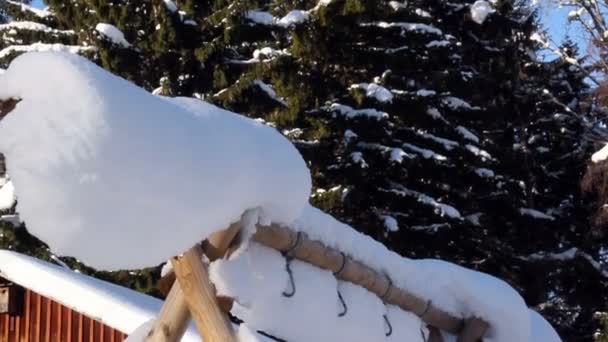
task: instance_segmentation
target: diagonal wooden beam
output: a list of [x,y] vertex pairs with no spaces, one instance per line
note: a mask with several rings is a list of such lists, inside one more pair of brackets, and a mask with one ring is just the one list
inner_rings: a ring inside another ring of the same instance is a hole
[[200,334],[205,342],[236,342],[236,338],[232,330],[231,324],[228,318],[220,308],[216,300],[215,290],[210,280],[207,267],[202,260],[203,252],[201,247],[197,245],[182,255],[171,260],[176,276],[177,282],[183,293],[187,306]]
[[[176,342],[180,340],[187,328],[190,318],[190,314],[183,291],[176,281],[176,273],[172,271],[162,278],[159,286],[162,292],[166,294],[166,299],[154,325],[147,337],[145,342]],[[240,231],[242,226],[241,222],[236,222],[226,229],[213,234],[201,244],[203,252],[210,261],[212,261],[223,258]],[[222,311],[226,312],[230,311],[231,301],[223,298],[217,298],[218,302]]]

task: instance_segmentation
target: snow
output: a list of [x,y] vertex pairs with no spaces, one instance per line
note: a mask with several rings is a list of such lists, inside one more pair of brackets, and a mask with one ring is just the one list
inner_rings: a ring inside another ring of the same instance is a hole
[[0,187],[0,210],[6,210],[12,208],[16,201],[15,191],[14,186],[12,181],[8,181]]
[[444,149],[450,151],[459,146],[460,146],[458,142],[448,139],[436,136],[432,134],[423,132],[423,131],[418,130],[416,133],[421,136],[425,138],[433,141],[437,143],[442,145]]
[[493,159],[491,155],[486,151],[476,146],[469,144],[468,144],[464,146],[466,149],[483,160],[491,160]]
[[276,92],[273,88],[272,85],[267,84],[260,80],[254,80],[254,84],[256,85],[265,93],[271,98],[279,103],[284,106],[287,106],[287,103],[284,98],[279,97]]
[[464,138],[473,142],[478,143],[479,143],[480,139],[468,129],[462,126],[457,126],[456,129],[457,133],[458,133]]
[[436,91],[433,90],[421,89],[416,92],[417,97],[418,96],[423,97],[435,96],[436,95]]
[[479,168],[474,171],[478,176],[479,176],[483,178],[493,178],[495,175],[494,171],[486,168]]
[[369,166],[363,157],[363,154],[360,152],[354,152],[352,153],[351,154],[351,159],[355,164],[359,164],[361,168],[366,168]]
[[443,35],[442,31],[434,26],[422,23],[398,22],[391,22],[377,21],[379,22],[362,23],[361,26],[373,26],[385,29],[390,28],[400,28],[404,31],[414,32],[419,33],[428,34]]
[[403,146],[405,148],[419,154],[424,158],[426,159],[430,159],[431,158],[440,161],[444,161],[448,158],[431,150],[427,149],[421,148],[415,145],[407,143],[404,143]]
[[495,11],[492,7],[491,4],[484,0],[478,0],[470,6],[470,12],[472,20],[479,24],[483,24],[488,16]]
[[[141,325],[155,318],[162,305],[162,301],[153,297],[72,271],[68,269],[11,251],[0,250],[0,276],[64,305],[87,316],[94,318],[106,325],[127,334],[131,334]],[[191,341],[201,341],[194,325],[191,325],[182,339],[182,342]]]
[[442,47],[446,47],[451,45],[451,43],[447,40],[436,40],[429,42],[426,46],[427,48]]
[[447,96],[442,99],[442,103],[449,108],[453,110],[477,110],[480,108],[478,107],[474,107],[464,100],[456,97],[451,96]]
[[59,44],[59,43],[54,44],[50,44],[42,43],[38,42],[30,45],[12,45],[0,50],[0,58],[3,58],[14,52],[67,52],[75,54],[90,51],[94,51],[97,49],[92,46],[79,46]]
[[6,24],[0,24],[0,30],[9,30],[14,29],[34,31],[38,31],[54,33],[72,34],[75,32],[71,30],[57,30],[49,27],[43,24],[29,21],[14,21]]
[[[383,304],[378,297],[351,283],[339,281],[330,272],[296,260],[290,263],[296,291],[293,297],[284,297],[282,293],[291,289],[285,258],[279,252],[251,242],[229,260],[218,260],[210,265],[210,275],[219,293],[237,299],[231,313],[247,322],[248,329],[265,331],[281,339],[292,341],[394,341],[423,342],[426,338],[425,326],[417,316],[393,306]],[[415,260],[401,257],[369,237],[358,232],[312,206],[308,206],[290,227],[294,230],[305,232],[311,239],[321,241],[327,246],[337,249],[390,277],[394,285],[432,302],[436,306],[459,317],[482,317],[490,323],[490,329],[483,341],[494,342],[527,341],[531,342],[560,341],[551,326],[539,316],[528,309],[520,295],[505,282],[494,277],[446,262],[429,259]],[[393,335],[384,336],[388,329],[382,316],[386,314],[393,329]],[[344,308],[338,299],[338,290],[347,306],[346,315],[339,317]],[[447,341],[455,341],[455,336],[448,336]]]
[[561,339],[550,324],[537,312],[533,310],[530,310],[531,332],[530,341],[555,342],[561,342]]
[[385,119],[389,117],[388,113],[376,110],[372,108],[358,109],[354,109],[349,106],[337,103],[333,103],[327,109],[338,113],[350,119],[353,119],[359,117],[364,117],[377,120]]
[[608,144],[605,145],[605,146],[596,152],[592,155],[591,159],[593,163],[598,163],[603,161],[607,159],[608,157]]
[[170,12],[174,13],[178,11],[178,8],[175,2],[171,0],[163,0],[164,3],[166,7]]
[[255,23],[270,26],[276,24],[276,19],[273,15],[269,13],[264,11],[251,10],[246,13],[245,17]]
[[18,211],[31,233],[47,243],[55,254],[73,256],[93,267],[104,269],[132,269],[159,264],[189,248],[192,244],[238,220],[247,209],[260,208],[262,214],[277,223],[288,223],[298,216],[308,199],[311,185],[309,170],[295,147],[275,129],[196,99],[184,98],[169,99],[155,96],[104,70],[80,56],[63,53],[31,53],[16,58],[0,80],[0,98],[16,97],[23,99],[13,112],[0,121],[0,149],[6,156],[8,168],[19,200]]
[[268,12],[255,10],[251,10],[246,13],[245,17],[254,23],[269,26],[277,26],[285,28],[308,21],[310,17],[309,12],[300,10],[293,10],[281,18],[277,18]]
[[391,148],[390,151],[390,160],[395,162],[402,163],[404,157],[411,158],[409,159],[413,158],[413,156],[405,152],[403,149],[399,148]]
[[365,91],[367,97],[375,98],[378,102],[385,103],[391,103],[393,99],[393,94],[389,90],[382,86],[375,83],[360,83],[351,85],[350,89],[361,89]]
[[382,217],[384,224],[385,227],[388,232],[395,232],[399,231],[399,227],[398,222],[394,217],[387,215],[383,215]]
[[392,188],[387,190],[382,190],[387,192],[391,192],[404,197],[412,197],[417,199],[417,201],[435,208],[436,212],[439,216],[446,216],[450,218],[457,219],[461,219],[462,217],[457,209],[449,205],[439,202],[435,199],[430,196],[414,190],[409,189],[399,184],[392,184]]
[[519,208],[518,212],[519,211],[520,215],[524,216],[528,216],[537,219],[548,220],[552,221],[555,220],[555,217],[548,215],[547,214],[542,212],[535,209],[527,208]]
[[125,38],[123,32],[119,30],[116,26],[110,24],[104,23],[100,23],[96,25],[95,30],[101,34],[106,38],[115,44],[126,48],[132,46]]
[[293,10],[277,21],[277,25],[284,27],[290,27],[290,26],[306,22],[309,18],[310,16],[308,12],[300,10]]

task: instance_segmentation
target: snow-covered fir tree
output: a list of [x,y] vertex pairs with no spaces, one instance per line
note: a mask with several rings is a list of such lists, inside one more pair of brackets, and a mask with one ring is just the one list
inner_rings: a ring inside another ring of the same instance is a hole
[[[4,69],[17,54],[37,50],[65,50],[85,55],[104,67],[155,93],[165,95],[195,96],[269,123],[289,137],[308,162],[314,179],[313,203],[403,255],[420,258],[437,257],[495,274],[520,290],[528,302],[549,317],[566,340],[584,340],[598,327],[593,312],[607,310],[605,257],[606,234],[591,228],[592,199],[583,196],[577,187],[592,148],[583,139],[588,115],[586,73],[572,53],[545,64],[535,55],[543,46],[535,13],[524,3],[503,1],[470,3],[466,1],[281,0],[277,1],[160,1],[141,2],[48,0],[49,10],[41,11],[13,1],[6,0],[0,4],[5,23],[0,28],[0,67]],[[19,234],[10,244],[40,245]],[[570,45],[559,51],[575,50]]]

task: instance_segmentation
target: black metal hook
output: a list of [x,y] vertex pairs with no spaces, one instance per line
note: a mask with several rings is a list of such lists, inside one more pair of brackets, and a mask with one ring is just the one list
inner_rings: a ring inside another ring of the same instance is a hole
[[389,329],[389,331],[385,333],[386,338],[387,337],[391,335],[392,335],[393,329],[391,324],[388,318],[387,314],[384,314],[383,316],[384,320],[387,325]]
[[345,316],[348,310],[348,308],[345,302],[343,297],[342,296],[340,291],[338,289],[337,294],[338,292],[338,298],[341,304],[343,309],[342,312],[338,313],[338,317],[342,317]]
[[292,260],[291,258],[287,258],[286,261],[286,270],[289,276],[290,283],[291,287],[291,291],[287,292],[288,291],[283,291],[282,295],[288,298],[292,297],[294,296],[296,292],[296,288],[295,284],[292,270],[290,265]]

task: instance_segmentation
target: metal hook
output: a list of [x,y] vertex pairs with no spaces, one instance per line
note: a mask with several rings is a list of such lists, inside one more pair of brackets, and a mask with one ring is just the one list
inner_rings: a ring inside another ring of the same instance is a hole
[[291,262],[291,258],[287,258],[286,261],[286,270],[289,276],[290,283],[291,287],[291,292],[283,291],[282,295],[288,298],[292,297],[294,296],[296,292],[296,288],[294,280],[293,273],[290,266]]
[[423,319],[426,314],[428,313],[432,306],[432,301],[430,300],[428,300],[426,304],[426,306],[424,310],[421,314],[417,315],[419,316],[419,318]]
[[342,306],[343,310],[342,312],[338,313],[338,317],[342,317],[345,316],[348,310],[348,308],[342,296],[340,291],[338,289],[337,294],[338,292],[338,298]]
[[389,320],[387,315],[385,313],[383,316],[384,320],[387,325],[389,329],[389,331],[385,333],[386,338],[387,337],[391,335],[392,335],[393,329],[391,324]]

